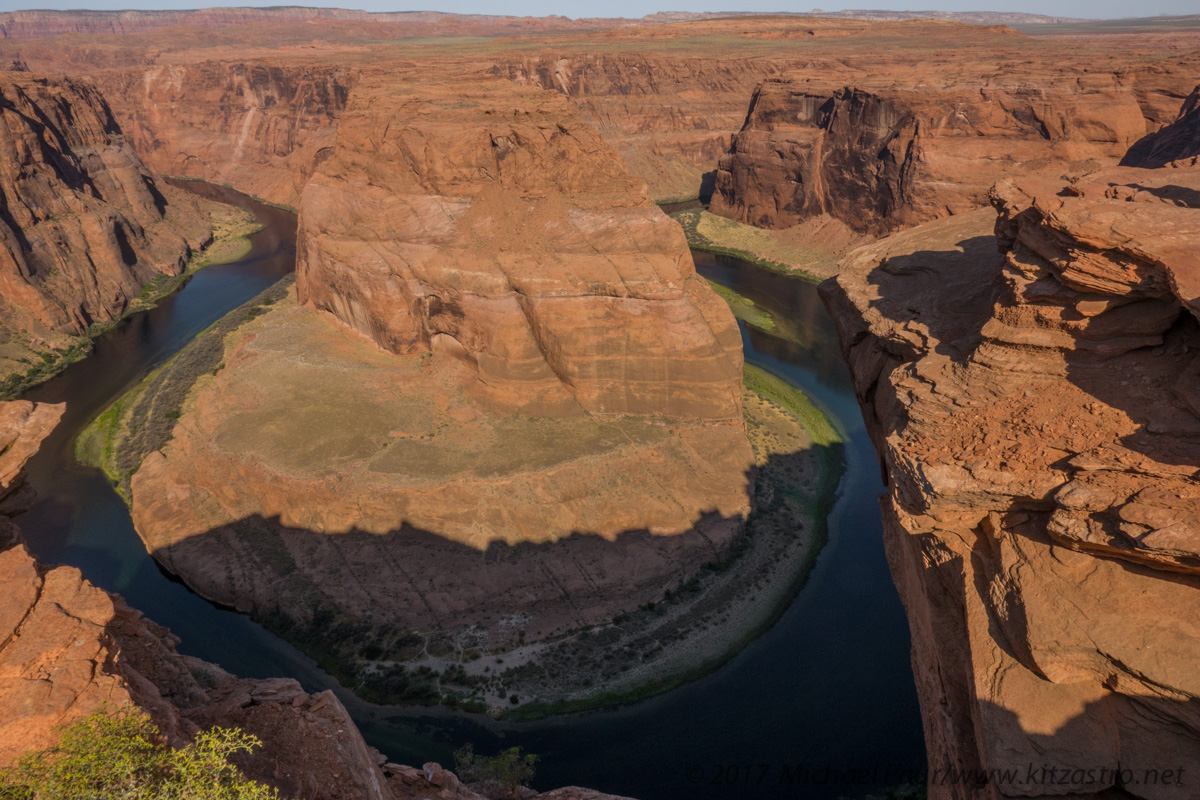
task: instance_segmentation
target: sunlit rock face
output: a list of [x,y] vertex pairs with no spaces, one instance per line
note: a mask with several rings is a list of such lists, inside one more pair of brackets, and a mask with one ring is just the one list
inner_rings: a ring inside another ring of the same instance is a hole
[[1193,159],[1156,170],[1108,167],[1073,182],[1029,179],[1002,181],[990,194],[995,208],[935,222],[890,237],[853,255],[821,292],[834,316],[890,489],[882,501],[888,555],[912,628],[914,662],[933,770],[1009,770],[1018,778],[979,787],[953,778],[930,783],[931,798],[1080,797],[1188,798],[1200,792],[1200,687],[1193,666],[1200,655],[1200,530],[1196,527],[1200,454],[1200,398],[1194,378],[1200,346],[1199,169]]
[[527,642],[612,618],[657,598],[727,552],[742,530],[754,484],[753,460],[741,414],[741,346],[732,312],[695,273],[683,234],[646,196],[645,189],[559,94],[494,80],[422,85],[400,80],[357,84],[340,126],[336,148],[304,189],[295,293],[225,339],[221,369],[199,377],[168,442],[147,456],[132,479],[133,515],[138,531],[158,560],[205,595],[301,632],[332,615],[386,638],[397,630],[473,631],[494,643],[522,637]]
[[760,227],[785,228],[826,213],[860,231],[879,234],[986,205],[987,190],[996,180],[1022,174],[1051,176],[1081,173],[1117,158],[1148,129],[1135,82],[1124,75],[1089,72],[1070,65],[1039,70],[1028,65],[994,74],[987,65],[965,61],[957,64],[905,65],[894,76],[885,70],[836,85],[825,77],[767,81],[756,89],[743,127],[718,167],[712,211]]
[[64,334],[82,334],[92,323],[109,321],[121,315],[147,282],[160,275],[176,275],[184,269],[190,250],[203,244],[210,235],[207,216],[198,211],[195,201],[156,181],[123,136],[102,96],[93,86],[69,79],[0,72],[0,338],[13,338],[41,350],[62,344]]
[[731,313],[696,273],[681,230],[646,198],[644,187],[560,96],[495,80],[483,86],[359,87],[340,128],[338,147],[306,189],[301,210],[297,288],[301,302],[329,312],[391,353],[414,354],[431,349],[457,356],[478,373],[478,393],[496,410],[524,413],[656,414],[711,419],[737,419],[740,415],[741,344]]

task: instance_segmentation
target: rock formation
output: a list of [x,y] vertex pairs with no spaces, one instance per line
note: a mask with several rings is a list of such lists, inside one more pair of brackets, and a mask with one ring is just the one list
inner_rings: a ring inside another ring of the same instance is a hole
[[0,80],[0,189],[0,330],[0,360],[62,346],[66,335],[83,333],[91,324],[118,318],[147,282],[159,275],[179,275],[191,250],[206,242],[211,232],[194,199],[156,181],[123,138],[103,98],[92,86],[71,80],[7,73]]
[[[45,568],[30,555],[10,518],[31,506],[34,492],[25,482],[22,468],[60,418],[64,407],[24,402],[0,402],[0,767],[28,751],[46,748],[56,741],[56,728],[103,709],[137,707],[148,713],[172,745],[182,745],[198,731],[215,725],[240,728],[260,738],[263,747],[236,760],[247,776],[279,788],[284,798],[319,798],[323,800],[393,800],[434,797],[471,799],[481,797],[460,783],[455,775],[432,763],[420,770],[392,763],[366,744],[336,695],[328,690],[312,696],[292,679],[245,680],[229,675],[216,666],[175,652],[179,640],[116,597],[88,583],[74,567]],[[540,795],[547,800],[620,800],[588,790],[571,787]]]
[[319,163],[330,154],[337,123],[357,73],[334,63],[279,64],[268,61],[207,61],[116,70],[94,76],[105,97],[121,98],[116,108],[125,133],[146,163],[161,173],[235,185],[241,191],[284,205],[297,206],[301,190]]
[[1193,160],[1157,171],[1109,167],[1072,182],[1032,179],[1003,180],[991,194],[1000,219],[986,210],[923,225],[856,252],[821,292],[838,326],[864,414],[880,455],[889,490],[883,501],[887,554],[913,629],[913,662],[924,714],[933,798],[1080,797],[1187,798],[1200,792],[1200,690],[1194,665],[1200,653],[1200,535],[1195,528],[1200,419],[1194,376],[1198,349],[1200,170]]
[[1119,155],[1146,132],[1146,123],[1131,82],[1117,74],[1023,74],[1013,67],[963,80],[961,64],[931,87],[927,73],[862,80],[851,87],[829,89],[812,80],[765,81],[755,92],[744,125],[718,167],[711,211],[762,227],[785,228],[827,213],[862,232],[878,234],[985,205],[988,188],[1000,177],[1029,173],[1057,175],[1083,172]]
[[304,641],[326,614],[366,627],[352,645],[392,647],[402,629],[456,636],[467,630],[498,648],[604,622],[650,601],[726,552],[741,532],[753,486],[753,462],[741,415],[741,349],[735,319],[696,273],[681,230],[646,199],[645,189],[560,95],[493,79],[453,85],[357,84],[340,127],[336,149],[305,188],[300,217],[296,301],[286,299],[224,340],[223,368],[199,377],[169,442],[143,460],[131,481],[133,518],[151,553],[204,595],[255,613]]
[[1200,156],[1200,86],[1197,86],[1185,101],[1176,120],[1172,123],[1144,137],[1132,146],[1120,162],[1122,166],[1157,168],[1172,162]]
[[515,90],[505,82],[495,80],[486,86],[360,87],[340,129],[337,149],[304,191],[298,245],[297,286],[300,302],[330,313],[389,352],[411,355],[431,349],[457,356],[479,374],[477,390],[498,412],[535,414],[651,414],[706,419],[740,419],[740,340],[728,309],[695,272],[682,231],[647,199],[643,188],[593,130],[576,120],[566,100],[548,92]]

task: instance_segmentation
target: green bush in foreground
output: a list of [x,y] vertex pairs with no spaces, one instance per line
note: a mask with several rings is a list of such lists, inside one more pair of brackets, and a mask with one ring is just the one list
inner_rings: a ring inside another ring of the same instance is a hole
[[490,798],[518,798],[522,789],[534,778],[537,755],[523,754],[521,747],[512,747],[493,757],[480,756],[474,753],[473,745],[468,744],[454,753],[457,774],[461,781],[474,790]]
[[260,744],[258,739],[237,729],[215,728],[199,733],[191,744],[177,750],[162,742],[161,734],[151,720],[142,713],[121,712],[116,714],[101,712],[62,728],[60,742],[50,749],[25,755],[14,766],[0,771],[0,800],[278,800],[275,789],[245,778],[228,759],[237,752],[249,752]]

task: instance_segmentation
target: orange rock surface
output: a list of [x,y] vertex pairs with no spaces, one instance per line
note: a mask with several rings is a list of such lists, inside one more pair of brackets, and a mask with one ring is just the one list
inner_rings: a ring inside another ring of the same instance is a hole
[[860,231],[878,234],[982,206],[991,185],[1000,178],[1023,174],[1076,175],[1117,159],[1147,131],[1136,82],[1121,72],[1098,73],[1086,66],[996,63],[953,58],[902,65],[840,87],[824,76],[766,82],[757,88],[744,126],[718,168],[711,211],[740,221],[768,228],[786,228],[827,213]]
[[[1107,796],[1123,783],[1122,796],[1181,799],[1200,792],[1200,689],[1193,666],[1200,651],[1200,533],[1195,526],[1200,421],[1192,375],[1199,341],[1200,167],[1192,160],[1158,170],[1106,168],[1072,182],[1031,179],[1002,181],[991,194],[1000,218],[984,210],[907,230],[851,255],[838,278],[823,285],[888,482],[883,504],[887,553],[913,632],[913,661],[923,708],[931,769],[1017,769],[1021,781],[975,789],[951,782],[930,784],[931,798]],[[1026,780],[1028,765],[1046,763],[1068,774],[1060,785]],[[1152,781],[1153,770],[1180,769],[1179,780]]]
[[185,194],[157,182],[126,143],[103,97],[88,83],[14,73],[0,74],[0,282],[0,335],[15,336],[34,345],[59,346],[63,333],[82,333],[90,324],[118,318],[147,282],[159,275],[179,275],[191,250],[206,242],[210,235],[207,218]]
[[593,130],[579,121],[561,96],[495,81],[419,87],[360,86],[340,128],[338,145],[304,192],[299,225],[297,288],[302,303],[330,313],[389,352],[411,355],[431,349],[457,357],[479,374],[475,392],[496,412],[534,414],[652,414],[703,419],[740,419],[741,343],[732,314],[696,273],[681,230],[646,199],[645,190]]

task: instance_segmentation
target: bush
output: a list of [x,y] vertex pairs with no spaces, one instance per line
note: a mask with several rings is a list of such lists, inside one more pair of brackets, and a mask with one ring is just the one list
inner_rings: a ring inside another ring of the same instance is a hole
[[473,745],[468,744],[454,753],[457,773],[460,779],[472,789],[490,798],[503,798],[507,800],[519,797],[521,789],[527,787],[534,777],[537,755],[523,754],[521,747],[512,747],[493,757],[480,756],[474,753]]
[[237,729],[215,728],[199,733],[191,744],[177,751],[162,741],[163,737],[148,716],[140,712],[98,713],[61,728],[61,739],[55,747],[23,756],[15,765],[0,772],[0,797],[4,800],[277,800],[276,790],[246,778],[228,760],[234,753],[250,751],[261,744],[256,738]]

